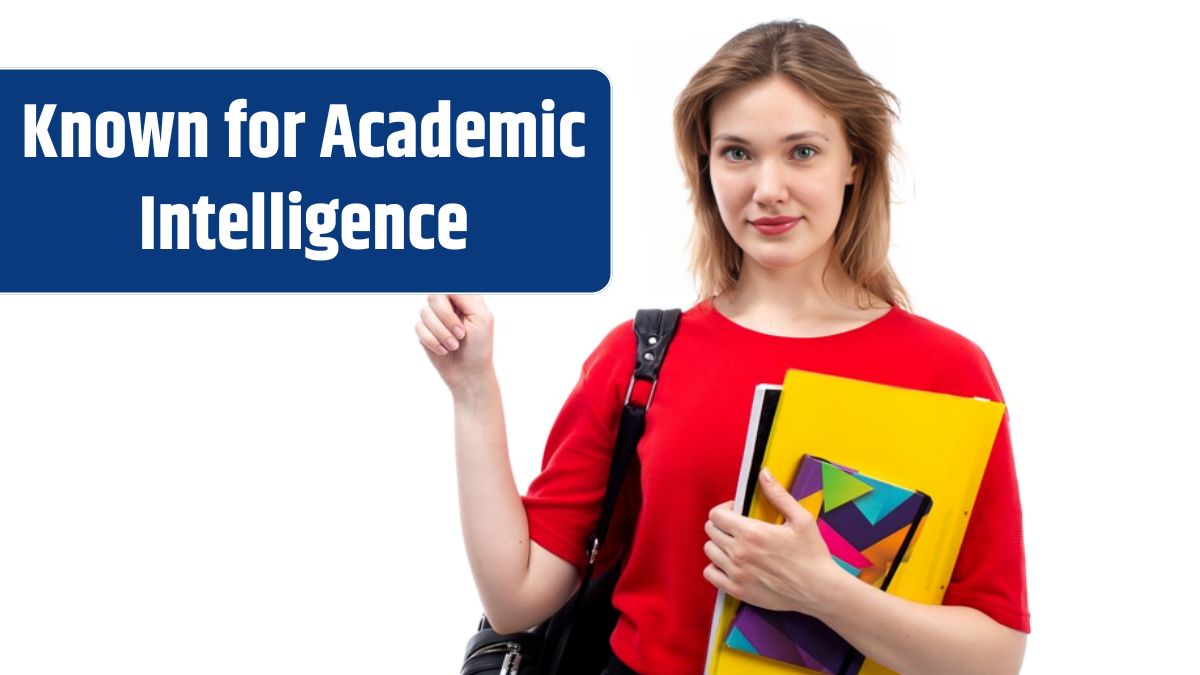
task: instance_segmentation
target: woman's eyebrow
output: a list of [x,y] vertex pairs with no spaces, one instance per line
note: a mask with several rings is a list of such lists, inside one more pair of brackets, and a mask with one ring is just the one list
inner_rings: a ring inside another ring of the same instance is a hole
[[[820,137],[828,142],[832,142],[827,136],[817,131],[808,130],[790,134],[783,138],[780,142],[789,142],[814,137]],[[713,139],[713,142],[724,140],[741,144],[750,144],[750,142],[743,138],[733,134],[725,133],[716,135]]]
[[822,138],[828,142],[832,142],[828,137],[821,133],[816,131],[804,131],[795,133],[789,135],[783,139],[785,142],[799,140],[815,136]]

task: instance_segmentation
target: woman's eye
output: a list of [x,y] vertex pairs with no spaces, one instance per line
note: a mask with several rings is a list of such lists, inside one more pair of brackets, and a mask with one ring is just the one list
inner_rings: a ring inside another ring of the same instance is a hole
[[810,159],[816,155],[817,153],[816,149],[810,146],[799,146],[793,152],[795,157],[799,159]]
[[741,161],[747,158],[747,153],[741,148],[733,147],[725,150],[724,154],[728,160]]

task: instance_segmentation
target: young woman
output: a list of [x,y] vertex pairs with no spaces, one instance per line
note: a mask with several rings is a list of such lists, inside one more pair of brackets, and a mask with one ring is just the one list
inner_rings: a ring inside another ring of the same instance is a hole
[[[887,262],[893,96],[860,70],[840,40],[821,28],[795,21],[755,26],[731,39],[693,78],[678,100],[675,118],[677,144],[696,210],[693,266],[699,280],[701,301],[684,313],[665,363],[639,451],[638,483],[601,560],[611,560],[624,542],[626,564],[612,600],[622,616],[612,638],[615,672],[688,674],[702,672],[712,609],[718,588],[757,606],[803,611],[825,622],[871,659],[903,673],[1012,673],[1020,669],[1028,626],[1019,499],[1005,415],[996,441],[943,606],[921,605],[887,594],[848,575],[833,562],[812,520],[767,473],[760,477],[762,490],[787,517],[778,526],[741,517],[731,509],[755,384],[780,381],[791,367],[911,388],[1003,400],[984,353],[965,338],[907,311],[907,297]],[[417,326],[418,337],[454,396],[461,517],[470,561],[488,618],[500,633],[521,630],[550,617],[572,593],[585,563],[583,545],[599,513],[617,421],[634,365],[635,338],[629,321],[614,329],[592,354],[550,433],[542,472],[521,498],[509,467],[499,389],[491,361],[492,316],[477,296],[432,296]]]

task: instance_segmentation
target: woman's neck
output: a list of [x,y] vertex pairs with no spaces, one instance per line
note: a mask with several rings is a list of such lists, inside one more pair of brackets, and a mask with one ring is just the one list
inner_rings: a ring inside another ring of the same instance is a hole
[[724,291],[713,299],[713,306],[728,318],[744,326],[764,333],[796,337],[808,337],[832,334],[860,326],[886,314],[891,307],[880,298],[870,294],[868,307],[860,307],[858,302],[861,292],[856,283],[837,266],[831,266],[822,283],[821,273],[810,271],[799,275],[796,270],[767,269],[752,264],[743,268],[741,277],[735,287]]

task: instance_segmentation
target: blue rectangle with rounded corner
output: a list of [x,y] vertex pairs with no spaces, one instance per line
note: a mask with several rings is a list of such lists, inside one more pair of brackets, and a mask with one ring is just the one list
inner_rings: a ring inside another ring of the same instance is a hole
[[0,70],[0,292],[599,292],[611,275],[611,89],[606,76],[592,70]]

